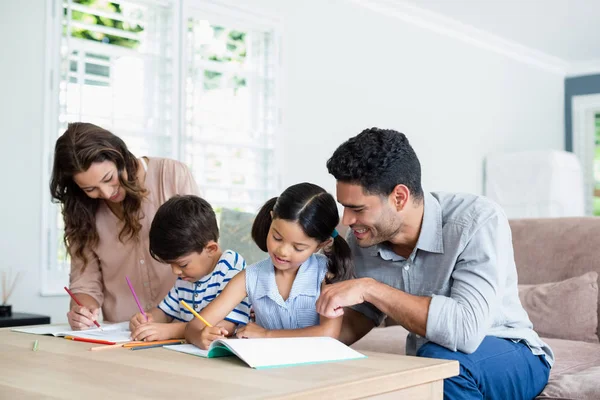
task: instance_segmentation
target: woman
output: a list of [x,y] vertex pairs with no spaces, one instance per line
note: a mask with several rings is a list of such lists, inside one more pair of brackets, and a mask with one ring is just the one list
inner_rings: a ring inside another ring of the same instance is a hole
[[54,200],[61,203],[65,229],[64,240],[71,259],[70,288],[83,306],[78,305],[72,301],[67,316],[72,329],[86,329],[93,326],[101,307],[104,320],[117,322],[129,320],[138,310],[125,278],[129,277],[142,306],[147,310],[157,305],[173,286],[175,278],[168,266],[157,262],[149,254],[148,234],[151,222],[158,207],[172,196],[179,194],[198,194],[198,189],[188,168],[178,161],[156,158],[136,158],[121,139],[104,129],[89,123],[71,123],[66,131],[56,142],[50,189]]

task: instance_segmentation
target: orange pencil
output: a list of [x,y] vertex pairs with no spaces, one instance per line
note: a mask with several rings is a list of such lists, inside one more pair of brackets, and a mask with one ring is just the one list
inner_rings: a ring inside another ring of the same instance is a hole
[[201,316],[188,304],[183,300],[180,300],[181,305],[182,305],[191,312],[194,316],[200,320],[208,327],[213,327],[213,325],[212,325]]

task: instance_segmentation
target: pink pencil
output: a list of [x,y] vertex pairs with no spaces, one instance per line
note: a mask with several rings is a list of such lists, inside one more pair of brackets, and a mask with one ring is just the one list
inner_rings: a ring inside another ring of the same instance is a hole
[[145,317],[146,321],[148,321],[148,318],[141,305],[133,287],[128,277],[126,275],[126,280],[133,296],[142,315]]

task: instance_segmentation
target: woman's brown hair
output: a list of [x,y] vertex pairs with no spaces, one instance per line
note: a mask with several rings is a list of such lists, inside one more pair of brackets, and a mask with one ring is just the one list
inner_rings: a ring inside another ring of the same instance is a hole
[[[136,157],[128,150],[123,140],[105,129],[89,123],[70,123],[62,136],[58,138],[55,146],[54,161],[50,185],[51,195],[54,201],[62,204],[62,213],[64,220],[64,241],[70,256],[82,259],[84,269],[89,261],[84,252],[89,250],[93,251],[97,245],[99,240],[95,217],[101,200],[90,198],[73,180],[74,175],[88,170],[92,163],[110,161],[116,165],[120,184],[127,193],[122,203],[124,224],[119,234],[119,241],[136,238],[142,226],[139,221],[142,217],[140,209],[146,191],[136,179],[138,164]],[[123,178],[126,170],[127,179]]]

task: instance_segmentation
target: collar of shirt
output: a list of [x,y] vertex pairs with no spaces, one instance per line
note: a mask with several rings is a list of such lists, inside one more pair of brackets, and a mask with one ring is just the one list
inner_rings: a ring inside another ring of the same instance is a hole
[[[317,297],[317,286],[316,282],[318,277],[318,261],[314,253],[301,265],[295,278],[287,300],[292,300],[299,295],[312,296]],[[255,295],[258,300],[265,296],[278,303],[284,302],[279,292],[275,278],[275,267],[270,262],[265,269],[259,276],[259,280],[256,289]]]
[[[424,211],[420,234],[415,248],[409,257],[409,260],[414,260],[417,249],[433,253],[444,253],[443,242],[442,210],[438,200],[428,192],[424,192]],[[404,261],[405,258],[395,253],[391,248],[388,241],[380,244],[373,246],[370,254],[373,256],[378,256],[387,261]]]

